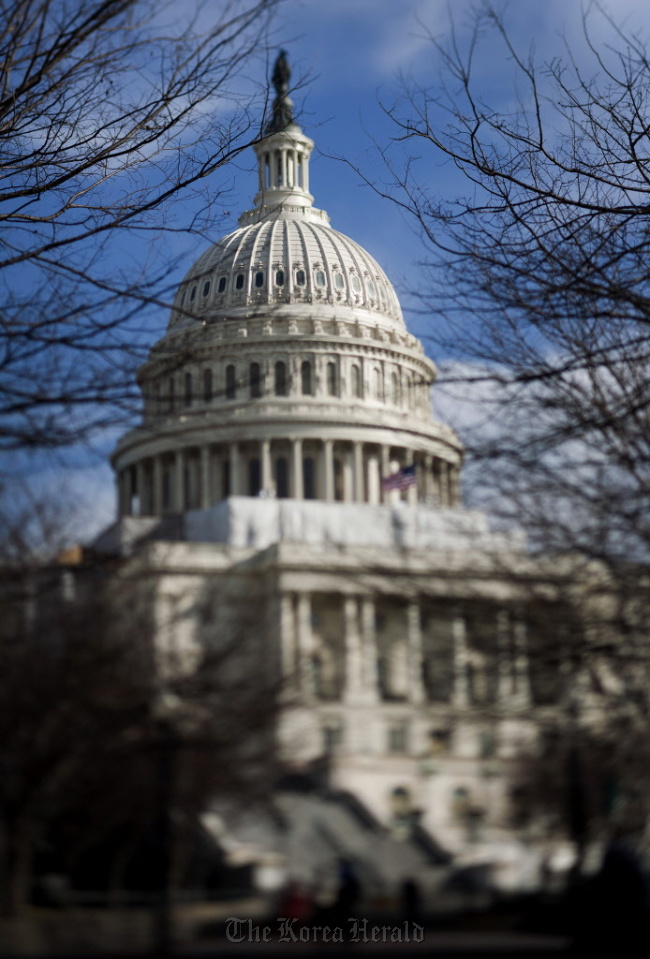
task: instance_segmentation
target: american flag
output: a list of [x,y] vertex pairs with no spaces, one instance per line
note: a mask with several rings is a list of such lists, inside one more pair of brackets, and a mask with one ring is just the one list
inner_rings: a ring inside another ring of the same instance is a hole
[[403,467],[398,471],[382,479],[382,489],[386,491],[406,489],[416,484],[416,464],[414,463],[407,466]]

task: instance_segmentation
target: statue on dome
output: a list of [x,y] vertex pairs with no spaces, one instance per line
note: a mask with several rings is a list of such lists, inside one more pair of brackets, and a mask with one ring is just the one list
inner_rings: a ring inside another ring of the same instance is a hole
[[294,122],[293,117],[293,102],[288,95],[289,83],[291,72],[285,51],[281,49],[275,63],[271,79],[276,92],[276,97],[273,103],[271,119],[266,129],[267,134],[281,132]]

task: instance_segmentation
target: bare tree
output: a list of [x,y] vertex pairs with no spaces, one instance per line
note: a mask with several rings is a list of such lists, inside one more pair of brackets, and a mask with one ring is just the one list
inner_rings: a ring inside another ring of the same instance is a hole
[[157,4],[144,0],[20,0],[0,3],[0,285],[3,303],[0,318],[0,449],[63,445],[84,437],[101,425],[114,425],[121,409],[131,409],[133,374],[148,340],[146,306],[168,303],[168,276],[174,265],[173,242],[153,244],[165,232],[203,230],[213,222],[228,190],[218,171],[260,135],[263,121],[248,111],[251,82],[247,72],[255,57],[264,57],[269,19],[280,0],[223,0],[219,3]]
[[[401,166],[390,148],[384,153],[394,178],[389,193],[415,218],[426,249],[423,282],[418,294],[421,308],[430,317],[429,336],[457,396],[477,395],[501,428],[478,429],[467,436],[470,453],[479,459],[484,485],[498,490],[490,505],[526,523],[547,546],[578,549],[606,560],[648,556],[650,472],[648,389],[650,374],[649,159],[650,61],[641,39],[618,28],[596,5],[583,18],[582,46],[575,43],[541,66],[514,45],[502,16],[487,2],[477,12],[468,35],[452,32],[448,44],[430,38],[439,58],[442,79],[434,89],[403,84],[401,98],[388,109],[400,145],[410,156]],[[423,160],[436,165],[447,159],[459,170],[462,184],[453,198],[439,197],[423,176]],[[516,73],[504,97],[495,104],[477,72],[489,53],[492,77],[499,61]],[[597,44],[590,33],[595,16],[604,19],[610,37]]]

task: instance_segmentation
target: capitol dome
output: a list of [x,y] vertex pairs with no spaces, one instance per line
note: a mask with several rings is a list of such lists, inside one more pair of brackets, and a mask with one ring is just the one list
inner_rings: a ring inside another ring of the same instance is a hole
[[[286,86],[279,85],[266,135],[254,146],[258,161],[258,186],[253,208],[241,214],[238,229],[212,245],[196,259],[177,290],[165,335],[154,346],[138,374],[144,405],[142,423],[122,438],[113,456],[120,492],[120,514],[159,515],[209,508],[232,496],[256,496],[379,504],[403,500],[443,506],[458,506],[462,446],[453,430],[432,418],[429,392],[437,371],[418,340],[407,331],[393,286],[374,258],[354,241],[330,227],[328,214],[314,207],[309,181],[309,158],[314,145],[294,121]],[[387,490],[387,479],[407,469],[409,480],[404,489]]]

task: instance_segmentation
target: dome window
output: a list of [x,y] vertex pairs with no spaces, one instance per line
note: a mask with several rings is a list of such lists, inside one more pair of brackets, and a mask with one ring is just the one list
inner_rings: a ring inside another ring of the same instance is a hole
[[327,362],[326,372],[327,392],[329,396],[338,396],[338,382],[337,367],[334,362]]
[[265,278],[264,273],[265,272],[259,271],[255,273],[255,278],[254,283],[255,287],[259,289],[263,287]]
[[281,287],[284,285],[284,270],[277,270],[275,274],[275,282],[276,286]]
[[374,282],[371,280],[367,280],[367,289],[369,294],[372,298],[376,298],[376,288]]
[[326,283],[325,273],[320,270],[315,272],[315,280],[316,286],[321,288],[325,287]]
[[345,282],[344,278],[342,274],[337,272],[335,275],[335,285],[336,289],[340,290],[344,290],[345,286]]
[[303,361],[301,365],[301,391],[303,395],[312,395],[312,369],[310,361]]
[[205,297],[209,294],[210,290],[210,281],[206,281],[204,284],[203,289],[203,297]]
[[244,286],[244,274],[242,273],[237,274],[235,284],[236,290],[242,290]]
[[351,277],[351,285],[353,292],[357,293],[361,293],[361,284],[358,276],[353,274]]
[[195,298],[197,289],[196,286],[193,286],[190,295],[190,299],[192,302]]
[[226,287],[227,280],[225,276],[224,276],[220,278],[218,286],[218,291],[219,293],[223,293],[225,291]]
[[250,364],[249,376],[250,386],[250,398],[259,398],[262,394],[262,389],[261,368],[259,363],[255,362]]
[[210,402],[213,398],[213,375],[211,369],[205,369],[203,376],[204,398],[204,402]]
[[193,399],[193,391],[192,376],[189,372],[185,374],[184,381],[184,398],[185,406],[191,406]]
[[296,271],[296,286],[304,286],[306,283],[306,275],[304,270],[301,269]]
[[352,367],[352,393],[354,397],[361,398],[362,394],[362,386],[360,369],[358,365],[354,364]]

